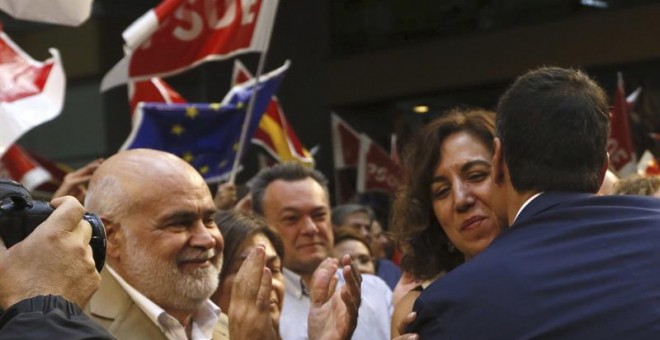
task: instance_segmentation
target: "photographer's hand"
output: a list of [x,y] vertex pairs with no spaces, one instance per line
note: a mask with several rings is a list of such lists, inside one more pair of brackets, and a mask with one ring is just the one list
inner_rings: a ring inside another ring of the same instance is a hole
[[68,196],[54,199],[51,203],[55,211],[25,239],[8,249],[0,241],[0,308],[5,309],[22,300],[39,295],[59,295],[83,307],[100,284],[100,276],[96,270],[89,243],[91,236],[91,226],[81,219],[85,210],[75,198]]

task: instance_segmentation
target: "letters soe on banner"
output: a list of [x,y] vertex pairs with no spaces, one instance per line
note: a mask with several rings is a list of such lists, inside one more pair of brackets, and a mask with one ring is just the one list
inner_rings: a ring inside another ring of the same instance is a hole
[[255,52],[262,52],[266,50],[270,39],[270,33],[275,17],[278,0],[196,0],[192,1],[176,0],[166,0],[158,6],[145,14],[124,31],[123,36],[126,42],[127,54],[104,78],[101,87],[102,91],[127,82],[142,80],[157,76],[164,76],[176,74],[210,60],[226,59],[240,53]]

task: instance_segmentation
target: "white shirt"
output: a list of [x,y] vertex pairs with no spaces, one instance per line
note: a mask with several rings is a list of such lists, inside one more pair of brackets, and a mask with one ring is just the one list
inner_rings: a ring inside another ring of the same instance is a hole
[[[362,274],[361,294],[362,298],[359,310],[357,326],[352,339],[363,340],[390,340],[390,320],[393,308],[391,304],[392,292],[383,280],[373,275]],[[280,321],[280,333],[283,340],[308,339],[307,320],[311,302],[308,294],[299,275],[284,268],[283,270],[285,281],[285,296]],[[338,278],[337,290],[345,283],[340,268],[336,274]]]
[[[169,339],[174,340],[186,340],[188,339],[184,328],[178,320],[165,312],[162,308],[149,299],[129,284],[107,264],[105,268],[114,277],[135,303],[161,330],[164,335]],[[191,339],[196,340],[207,340],[212,338],[214,328],[218,321],[221,311],[221,309],[208,299],[193,315],[192,320],[192,326]]]
[[515,221],[518,217],[522,211],[526,206],[544,192],[540,192],[536,194],[527,199],[519,209],[512,223],[511,224],[515,223]]

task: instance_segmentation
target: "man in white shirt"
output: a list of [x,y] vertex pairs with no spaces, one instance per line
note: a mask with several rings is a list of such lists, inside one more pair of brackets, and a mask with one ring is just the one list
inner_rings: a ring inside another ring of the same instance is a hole
[[102,163],[92,177],[85,202],[86,208],[100,216],[107,230],[107,265],[102,274],[101,287],[91,300],[86,310],[90,317],[106,328],[114,336],[121,339],[227,339],[227,330],[218,323],[220,309],[208,299],[218,286],[218,279],[222,259],[223,239],[214,221],[216,210],[211,194],[205,182],[194,168],[175,155],[153,150],[137,149],[118,153]]
[[[280,233],[285,248],[284,267],[286,293],[280,323],[280,333],[283,339],[304,339],[308,337],[307,318],[312,303],[309,290],[314,272],[330,254],[334,242],[330,213],[329,195],[325,177],[318,171],[296,164],[290,163],[278,165],[260,172],[253,181],[251,190],[253,209],[256,213],[264,216],[269,225]],[[362,294],[357,323],[353,338],[358,339],[390,339],[391,291],[382,280],[372,275],[363,275],[361,290]],[[336,274],[337,288],[343,285],[342,275]]]

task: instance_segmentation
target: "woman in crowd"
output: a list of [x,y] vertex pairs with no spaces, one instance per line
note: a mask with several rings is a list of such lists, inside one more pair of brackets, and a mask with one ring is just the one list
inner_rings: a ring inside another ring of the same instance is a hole
[[463,110],[455,109],[426,125],[408,144],[403,151],[404,180],[403,185],[394,202],[393,228],[403,251],[401,268],[422,282],[421,286],[412,290],[396,304],[392,320],[392,337],[398,336],[398,325],[411,311],[414,302],[423,289],[444,273],[448,272],[483,251],[503,229],[504,223],[498,220],[490,208],[491,178],[491,160],[494,150],[494,112],[482,110]]
[[[284,255],[284,247],[280,238],[273,230],[269,229],[264,221],[256,217],[245,215],[231,210],[218,215],[216,222],[224,238],[223,263],[220,276],[220,283],[218,289],[210,299],[222,309],[223,313],[229,312],[230,299],[235,276],[248,255],[257,245],[261,244],[265,245],[265,255],[266,265],[272,273],[272,286],[270,312],[274,329],[279,335],[279,320],[284,298],[284,280],[282,272],[282,259]],[[225,314],[220,321],[227,321]]]
[[356,265],[360,273],[375,275],[375,267],[373,259],[373,255],[368,241],[359,233],[353,229],[348,227],[342,227],[334,230],[334,247],[331,255],[339,261],[345,254],[349,254]]

